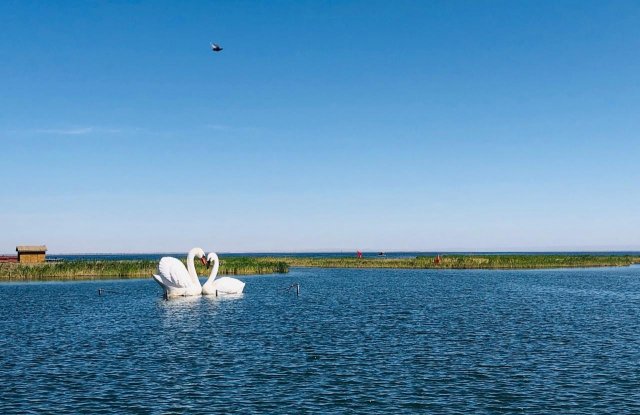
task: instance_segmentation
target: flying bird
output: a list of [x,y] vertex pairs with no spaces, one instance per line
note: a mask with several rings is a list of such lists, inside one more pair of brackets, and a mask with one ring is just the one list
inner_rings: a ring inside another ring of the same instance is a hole
[[213,43],[211,43],[211,48],[213,52],[219,52],[223,50],[224,49],[217,44]]

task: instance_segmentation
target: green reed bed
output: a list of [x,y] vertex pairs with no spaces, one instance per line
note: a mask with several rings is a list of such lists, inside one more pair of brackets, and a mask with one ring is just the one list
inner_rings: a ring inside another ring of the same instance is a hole
[[[271,261],[263,258],[249,257],[234,257],[230,258],[221,258],[219,274],[230,275],[245,275],[258,274],[281,273],[287,273],[289,270],[289,264],[282,260]],[[204,273],[208,275],[211,270],[206,270],[202,267]]]
[[[101,261],[69,261],[35,264],[0,263],[0,280],[75,280],[98,279],[123,279],[151,277],[157,270],[157,261],[131,260],[123,261],[103,260]],[[288,263],[281,261],[264,261],[258,258],[233,257],[220,259],[220,268],[218,274],[227,275],[243,275],[277,273],[288,273]],[[211,269],[207,269],[200,262],[196,261],[196,270],[199,276],[207,276],[211,273]]]
[[531,255],[519,255],[512,254],[508,255],[447,255],[442,257],[440,264],[436,264],[433,257],[416,257],[416,263],[422,263],[429,268],[474,269],[530,269],[553,268],[598,267],[621,266],[629,266],[640,261],[639,257],[615,255],[559,255],[553,254]]
[[[439,264],[432,256],[420,256],[416,258],[367,258],[343,257],[339,258],[303,257],[222,257],[219,271],[219,275],[244,275],[278,273],[287,273],[290,267],[347,268],[442,269],[531,269],[554,268],[624,266],[640,263],[640,256],[604,255],[561,255],[553,254],[531,255],[498,254],[496,255],[443,255]],[[157,261],[124,261],[69,261],[39,264],[30,264],[0,263],[0,281],[23,280],[68,280],[150,278],[157,268]],[[212,272],[196,260],[196,272],[202,276],[207,276]]]
[[613,255],[558,255],[554,254],[532,255],[510,255],[445,255],[441,257],[440,263],[436,263],[435,257],[420,256],[416,258],[404,258],[400,259],[388,258],[363,258],[347,257],[337,258],[297,257],[275,258],[260,258],[264,261],[285,261],[290,267],[348,268],[387,268],[410,269],[527,269],[583,267],[627,266],[640,262],[640,257]]

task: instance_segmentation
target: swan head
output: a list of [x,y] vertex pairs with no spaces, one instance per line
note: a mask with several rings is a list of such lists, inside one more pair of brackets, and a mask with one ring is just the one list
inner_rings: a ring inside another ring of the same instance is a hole
[[210,267],[213,262],[218,261],[219,261],[217,254],[213,252],[212,252],[207,255],[207,259],[206,264],[207,269]]
[[201,263],[204,265],[206,265],[205,253],[201,248],[194,248],[189,252],[193,252],[194,256],[200,259]]

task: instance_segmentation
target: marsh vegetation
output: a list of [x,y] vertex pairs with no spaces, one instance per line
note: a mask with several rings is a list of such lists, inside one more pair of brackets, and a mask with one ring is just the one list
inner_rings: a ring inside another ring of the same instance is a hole
[[420,256],[413,258],[383,258],[327,257],[273,257],[261,258],[262,261],[284,261],[291,267],[349,268],[387,268],[410,269],[530,269],[584,267],[627,266],[640,262],[640,257],[625,255],[583,255],[545,254],[536,255],[528,254],[500,254],[480,255],[466,254],[464,255],[443,255],[438,263],[433,256]]
[[[335,257],[221,257],[219,275],[244,275],[282,273],[287,273],[290,267],[344,268],[385,268],[408,269],[529,269],[628,266],[640,262],[640,256],[620,255],[601,255],[521,254],[469,255],[443,255],[438,263],[433,256],[420,256],[413,258],[371,258]],[[156,272],[157,262],[142,260],[79,260],[37,264],[0,263],[0,280],[65,280],[146,278]],[[197,275],[208,276],[210,271],[196,261]]]
[[[73,280],[96,279],[120,279],[149,277],[157,271],[157,262],[144,260],[94,260],[88,261],[78,260],[36,264],[0,263],[0,280]],[[245,257],[220,258],[220,268],[218,274],[225,275],[243,275],[277,273],[288,273],[288,264],[283,261],[265,261],[259,258]],[[196,261],[196,270],[199,276],[208,276],[211,270],[206,268]]]

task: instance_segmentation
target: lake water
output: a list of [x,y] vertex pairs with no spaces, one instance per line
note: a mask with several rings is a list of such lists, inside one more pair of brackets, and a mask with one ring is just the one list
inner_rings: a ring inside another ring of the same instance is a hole
[[[160,289],[152,280],[94,281],[87,282],[0,284],[0,413],[46,412],[51,413],[174,413],[178,412],[363,413],[640,413],[640,266],[625,268],[509,271],[294,269],[287,275],[241,277],[247,283],[243,297],[163,300]],[[282,288],[299,281],[300,297]],[[98,297],[98,288],[110,290]]]

